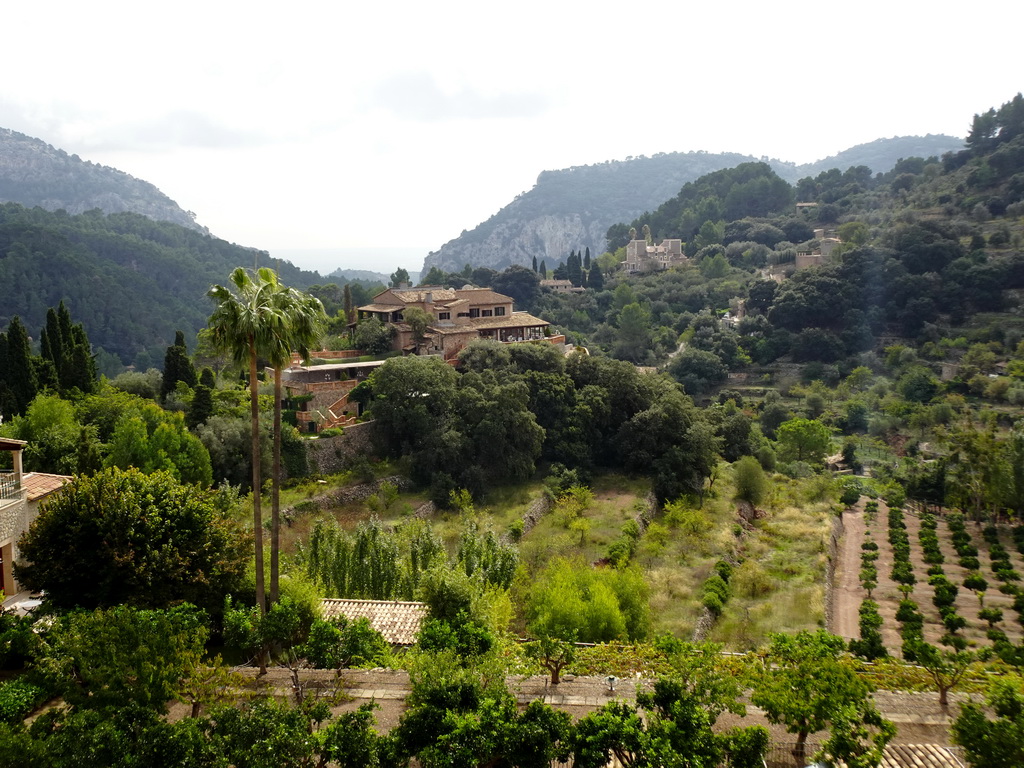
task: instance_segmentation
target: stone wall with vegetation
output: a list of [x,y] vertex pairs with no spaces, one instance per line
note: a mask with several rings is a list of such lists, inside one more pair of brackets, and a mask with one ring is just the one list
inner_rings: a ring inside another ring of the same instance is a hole
[[317,474],[326,475],[338,473],[351,464],[353,460],[361,456],[369,456],[373,454],[373,422],[366,422],[346,427],[342,435],[311,440],[307,444],[307,458],[310,471]]

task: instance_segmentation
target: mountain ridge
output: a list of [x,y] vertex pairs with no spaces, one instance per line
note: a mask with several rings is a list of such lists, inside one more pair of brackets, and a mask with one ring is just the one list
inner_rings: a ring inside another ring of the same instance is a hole
[[460,270],[467,264],[501,270],[514,264],[529,266],[534,258],[552,267],[567,257],[570,250],[600,253],[605,249],[605,234],[611,225],[626,222],[654,209],[679,192],[683,185],[708,173],[759,160],[768,162],[776,173],[790,183],[828,169],[867,165],[875,173],[888,172],[900,157],[940,155],[963,147],[963,138],[929,134],[923,137],[893,137],[858,145],[813,163],[802,164],[735,153],[674,152],[540,172],[533,188],[516,196],[514,200],[476,227],[463,232],[425,257],[423,275],[435,266],[449,272]]
[[156,221],[166,221],[209,235],[209,229],[197,223],[195,214],[182,208],[154,185],[117,169],[97,164],[56,148],[42,140],[5,128],[0,128],[0,203],[14,202],[29,208],[40,207],[48,211],[64,210],[73,216],[97,208],[108,214],[129,212],[139,214]]

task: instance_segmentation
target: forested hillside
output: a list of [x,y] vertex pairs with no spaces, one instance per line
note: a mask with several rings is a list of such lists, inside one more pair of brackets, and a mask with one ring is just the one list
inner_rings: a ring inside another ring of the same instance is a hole
[[185,211],[153,185],[116,169],[82,160],[42,141],[11,130],[0,128],[0,202],[16,202],[30,208],[38,206],[50,211],[64,210],[71,214],[78,214],[93,209],[99,209],[107,213],[131,212],[140,214],[157,221],[168,221],[208,234],[207,229],[196,223],[194,213]]
[[[467,266],[501,269],[514,264],[529,265],[534,257],[554,264],[571,250],[600,252],[607,247],[604,235],[608,227],[656,208],[678,192],[681,186],[706,174],[756,159],[735,153],[674,152],[540,173],[536,185],[484,222],[428,255],[424,263],[424,275],[433,267],[452,272]],[[963,147],[963,141],[954,137],[930,135],[926,137],[899,137],[862,144],[814,164],[798,165],[780,160],[769,161],[773,169],[789,183],[828,169],[864,165],[876,173],[888,172],[900,157],[940,155]]]
[[284,261],[269,258],[267,254],[232,244],[177,224],[154,221],[136,213],[104,214],[97,209],[73,216],[64,211],[51,212],[10,203],[0,205],[0,328],[5,328],[16,314],[29,329],[43,325],[47,309],[63,300],[86,329],[102,364],[113,364],[110,354],[126,365],[132,363],[143,369],[158,363],[175,330],[184,330],[190,339],[205,324],[211,308],[205,294],[212,284],[224,281],[231,270],[240,265],[273,266],[289,284],[304,287],[319,281],[319,274],[301,270]]

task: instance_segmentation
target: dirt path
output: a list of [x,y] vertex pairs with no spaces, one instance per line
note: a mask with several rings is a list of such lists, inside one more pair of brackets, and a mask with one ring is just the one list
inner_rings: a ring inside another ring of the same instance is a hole
[[854,639],[859,637],[859,609],[864,593],[859,580],[861,548],[866,528],[863,509],[864,498],[854,507],[843,512],[844,532],[839,544],[839,550],[833,584],[833,604],[831,632],[846,639]]

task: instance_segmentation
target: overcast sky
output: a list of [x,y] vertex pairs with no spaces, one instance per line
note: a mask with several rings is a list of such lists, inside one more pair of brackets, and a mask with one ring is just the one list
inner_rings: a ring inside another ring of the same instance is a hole
[[426,252],[472,228],[533,185],[540,171],[671,151],[731,151],[807,163],[876,138],[934,133],[964,136],[973,114],[1007,101],[1024,86],[1019,40],[1024,2],[963,3],[896,0],[841,3],[738,0],[734,2],[512,2],[279,2],[207,0],[164,3],[54,0],[3,4],[5,77],[0,85],[0,125],[38,137],[62,149],[152,182],[220,238],[290,256],[304,248],[337,251],[337,264],[307,262],[328,271],[361,250],[379,255],[379,269],[419,268]]

